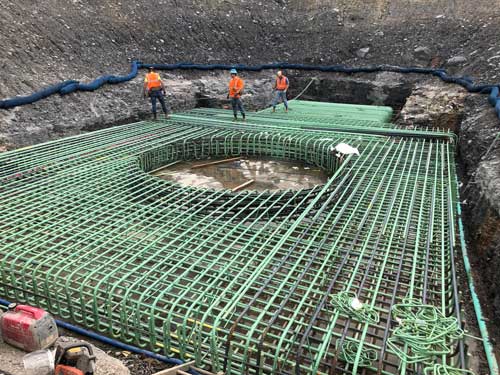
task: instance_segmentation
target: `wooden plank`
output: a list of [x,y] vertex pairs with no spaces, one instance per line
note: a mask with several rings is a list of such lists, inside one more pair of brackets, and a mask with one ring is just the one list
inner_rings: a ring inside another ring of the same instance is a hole
[[239,160],[242,158],[240,157],[234,157],[236,158],[232,158],[221,160],[215,161],[197,165],[191,167],[191,169],[195,169],[213,165],[215,165],[230,162]]
[[151,174],[155,173],[156,172],[170,167],[181,162],[183,160],[178,160],[173,162],[158,168],[149,172]]
[[171,368],[169,368],[153,374],[154,375],[177,375],[179,371],[189,370],[190,367],[195,364],[195,361],[191,361]]
[[252,179],[232,189],[232,192],[236,192],[254,183],[255,181],[256,180]]
[[221,371],[220,371],[216,374],[199,368],[192,366],[193,369],[199,373],[203,375],[223,375],[225,374]]

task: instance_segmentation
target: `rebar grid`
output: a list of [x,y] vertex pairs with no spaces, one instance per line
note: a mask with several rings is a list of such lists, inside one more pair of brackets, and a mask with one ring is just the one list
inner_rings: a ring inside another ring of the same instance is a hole
[[[289,127],[283,116],[275,120],[265,113],[250,115],[246,124],[226,122],[227,111],[198,112],[176,115],[169,121],[135,123],[0,154],[0,239],[0,296],[44,307],[60,317],[136,345],[197,362],[228,374],[341,374],[422,374],[424,365],[399,357],[387,345],[397,323],[391,315],[391,307],[409,297],[437,307],[446,316],[461,318],[453,258],[455,249],[455,212],[453,146],[446,133],[420,132],[422,138],[393,137],[389,127],[385,136],[352,133],[352,121],[344,131],[301,130],[300,122],[316,122],[328,127],[328,119],[334,111],[326,104],[313,104],[315,113],[311,121],[310,110],[297,108],[297,115]],[[189,160],[240,155],[302,161],[325,169],[330,176],[326,184],[298,191],[233,192],[180,186],[147,174],[152,170],[178,160]],[[379,319],[364,321],[332,305],[332,297],[344,291],[355,294]],[[465,368],[463,339],[446,342],[452,354],[435,356],[427,361]],[[339,159],[331,149],[341,141],[359,148],[360,154]],[[364,359],[363,353],[372,350],[376,357]],[[411,348],[400,346],[411,357]],[[346,349],[353,351],[348,359]]]

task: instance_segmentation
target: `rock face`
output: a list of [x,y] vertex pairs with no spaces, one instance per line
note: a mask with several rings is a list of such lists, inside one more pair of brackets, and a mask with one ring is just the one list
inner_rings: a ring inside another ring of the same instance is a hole
[[400,123],[406,126],[433,127],[437,127],[458,133],[460,123],[464,110],[464,102],[468,92],[459,86],[444,83],[436,79],[433,79],[428,81],[422,82],[415,86],[414,90],[408,98],[400,114]]
[[406,75],[395,73],[387,72],[349,76],[338,74],[327,74],[317,73],[305,74],[302,72],[294,72],[291,76],[291,81],[290,96],[294,97],[310,84],[309,89],[303,93],[300,99],[326,101],[344,103],[383,105],[391,106],[397,109],[401,108],[410,94],[417,79],[414,75]]

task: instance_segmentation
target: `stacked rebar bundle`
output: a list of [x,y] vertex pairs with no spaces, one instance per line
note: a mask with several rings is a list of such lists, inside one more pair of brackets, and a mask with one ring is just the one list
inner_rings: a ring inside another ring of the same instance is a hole
[[[452,137],[446,133],[397,129],[388,123],[391,113],[384,109],[363,110],[357,119],[355,106],[330,106],[324,103],[295,102],[289,114],[264,111],[249,117],[247,123],[231,123],[229,111],[201,109],[173,116],[170,120],[125,125],[0,154],[0,297],[44,307],[57,316],[129,343],[188,360],[195,359],[198,365],[229,374],[407,374],[432,373],[433,365],[466,369],[455,263],[455,176]],[[311,189],[264,192],[217,190],[180,186],[147,173],[176,161],[239,156],[297,160],[323,168],[330,176],[326,183]],[[361,155],[340,155],[333,149],[341,142],[357,148]]]

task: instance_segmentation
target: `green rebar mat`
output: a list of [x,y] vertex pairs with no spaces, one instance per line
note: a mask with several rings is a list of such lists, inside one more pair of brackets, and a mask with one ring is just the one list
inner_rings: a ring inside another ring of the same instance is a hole
[[[196,359],[196,365],[231,374],[428,374],[436,368],[468,370],[455,268],[455,180],[453,136],[446,132],[398,129],[390,124],[391,108],[293,101],[290,111],[248,113],[247,123],[233,122],[230,110],[198,109],[179,114],[166,121],[133,123],[0,154],[0,297],[43,307],[59,317],[120,340],[186,360]],[[329,177],[326,184],[303,190],[233,192],[181,186],[154,176],[148,172],[181,160],[200,160],[236,156],[296,160],[325,169]],[[342,142],[358,149],[360,154],[344,155],[334,148]]]

